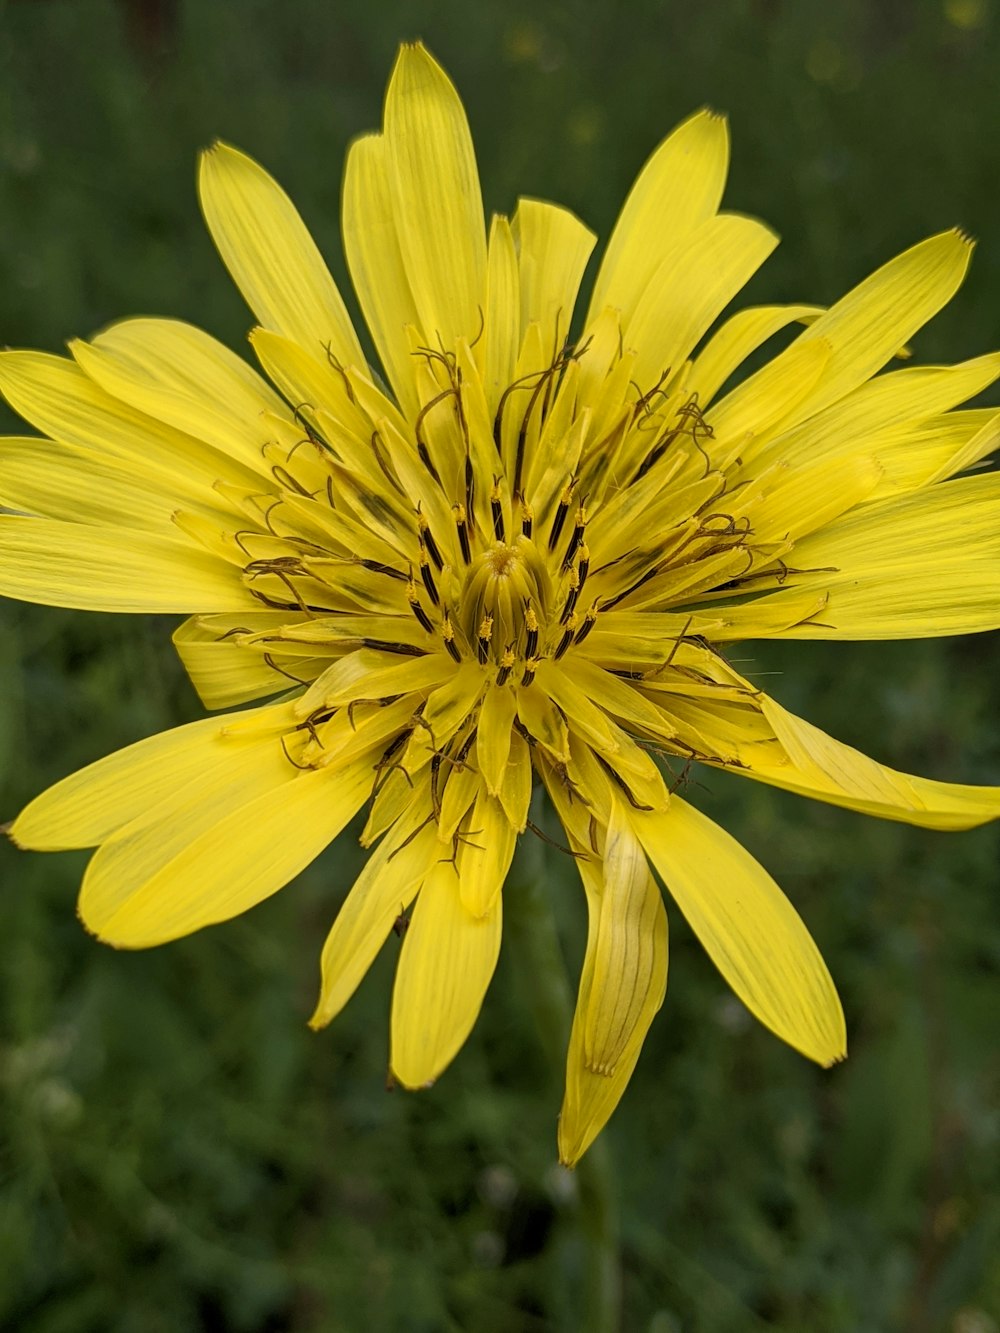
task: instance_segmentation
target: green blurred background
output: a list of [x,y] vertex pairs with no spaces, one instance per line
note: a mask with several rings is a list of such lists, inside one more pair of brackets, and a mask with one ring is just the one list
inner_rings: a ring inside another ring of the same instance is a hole
[[[218,135],[255,154],[288,187],[342,279],[337,219],[344,145],[376,123],[397,41],[422,35],[457,81],[474,127],[487,206],[509,212],[519,191],[565,202],[604,235],[643,157],[675,122],[704,102],[730,112],[735,143],[728,205],[766,217],[787,239],[749,293],[754,300],[829,300],[903,246],[957,221],[982,241],[966,289],[913,345],[918,360],[957,359],[1000,346],[1000,7],[992,0],[727,0],[471,4],[457,0],[202,0],[29,0],[0,7],[0,342],[53,349],[126,313],[190,318],[237,347],[251,322],[202,230],[193,189],[195,152]],[[576,1179],[554,1166],[561,1071],[546,1063],[509,946],[470,1044],[433,1090],[413,1097],[384,1091],[388,1004],[395,938],[345,1014],[320,1037],[307,1032],[321,939],[360,859],[348,837],[289,889],[241,920],[150,954],[114,954],[85,937],[72,908],[84,857],[0,853],[0,1101],[0,1328],[35,1333],[261,1333],[372,1330],[572,1330],[580,1327],[582,1248]],[[606,1141],[621,1234],[623,1329],[659,1333],[883,1333],[996,1333],[1000,1327],[1000,930],[995,832],[936,835],[817,806],[714,774],[693,797],[760,856],[808,920],[842,989],[852,1057],[832,1072],[817,1071],[749,1021],[674,912],[669,996]],[[7,603],[1,609],[0,816],[9,817],[48,782],[120,745],[200,714],[159,620],[73,613]],[[987,637],[916,645],[755,645],[739,653],[786,704],[893,765],[942,778],[1000,782],[997,640]],[[576,976],[584,908],[564,860],[553,852],[543,863]]]

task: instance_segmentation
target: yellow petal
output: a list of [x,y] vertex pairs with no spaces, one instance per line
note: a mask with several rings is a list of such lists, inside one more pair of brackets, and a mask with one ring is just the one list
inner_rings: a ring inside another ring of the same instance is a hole
[[513,858],[517,835],[498,799],[488,794],[481,785],[476,799],[468,826],[461,834],[458,849],[458,869],[462,904],[473,917],[481,919],[493,911]]
[[162,849],[170,832],[157,823],[137,832],[127,855],[113,855],[128,838],[106,843],[93,857],[81,890],[79,910],[85,926],[103,940],[118,947],[145,948],[171,940],[242,913],[283,887],[336,837],[371,792],[373,763],[370,757],[341,770],[325,769],[299,773],[251,800],[233,805],[221,797],[212,823],[165,859]]
[[125,526],[175,536],[170,515],[179,504],[219,518],[226,513],[218,493],[177,471],[168,491],[138,465],[130,467],[91,451],[40,438],[4,438],[0,446],[0,505],[45,517],[95,525]]
[[46,605],[125,612],[176,613],[223,611],[254,606],[254,601],[241,579],[239,570],[190,545],[154,533],[90,526],[40,518],[0,515],[0,594]]
[[253,489],[265,468],[259,454],[238,462],[216,449],[134,409],[103,390],[70,359],[20,350],[0,352],[0,387],[13,408],[40,431],[58,441],[122,461],[143,475],[161,481],[168,495],[175,484],[182,488],[194,480],[209,488],[218,480]]
[[510,754],[499,795],[505,814],[515,832],[522,834],[525,830],[532,792],[533,774],[530,748],[521,735],[515,733],[511,739]]
[[[777,459],[789,464],[825,457],[841,457],[860,450],[868,454],[896,449],[905,453],[910,447],[902,431],[935,414],[942,413],[981,392],[1000,375],[1000,353],[945,367],[917,367],[877,376],[809,420],[772,438],[763,449],[754,453],[752,471],[756,473]],[[771,364],[776,368],[791,360],[792,349]],[[809,339],[794,345],[805,348],[815,340]]]
[[698,395],[700,404],[704,407],[748,357],[770,337],[793,322],[812,323],[823,311],[822,307],[803,305],[749,307],[735,313],[712,336],[694,360],[687,379],[687,388]]
[[569,211],[552,204],[529,199],[521,199],[511,226],[517,250],[520,281],[520,326],[522,334],[533,321],[539,324],[543,345],[553,361],[566,341],[582,275],[597,237]]
[[880,764],[859,751],[836,740],[804,720],[797,717],[763,694],[759,703],[780,744],[773,751],[757,746],[745,766],[736,772],[820,800],[882,818],[942,830],[968,829],[1000,817],[1000,788],[938,782],[902,773]]
[[482,670],[477,663],[465,662],[458,666],[452,664],[453,670],[449,679],[430,693],[421,715],[423,724],[415,730],[404,760],[407,768],[424,763],[437,751],[443,749],[474,710],[485,683]]
[[[782,637],[874,639],[910,638],[983,631],[1000,627],[1000,473],[953,480],[890,500],[869,504],[796,544],[793,563],[796,571],[788,581],[799,591],[823,591],[829,599],[819,618],[782,631]],[[778,604],[790,591],[768,598]]]
[[408,842],[420,820],[403,818],[369,856],[363,869],[340,909],[324,945],[321,960],[321,989],[316,1009],[309,1021],[314,1029],[327,1025],[350,999],[397,920],[409,907],[439,857],[439,847],[432,824],[423,828]]
[[[185,669],[203,704],[210,709],[229,707],[278,693],[292,687],[296,681],[305,682],[311,681],[328,662],[325,658],[296,658],[291,663],[276,653],[265,655],[251,651],[248,647],[204,626],[198,616],[187,620],[173,633],[172,640]],[[269,663],[268,658],[285,668],[281,670]]]
[[631,321],[623,325],[626,344],[637,352],[633,378],[645,389],[654,385],[667,370],[678,370],[704,332],[775,248],[778,238],[767,226],[753,219],[733,214],[721,214],[709,220],[679,241],[650,279],[638,301]]
[[434,1081],[456,1055],[474,1025],[497,961],[501,937],[501,899],[485,917],[475,917],[462,905],[458,878],[451,864],[437,864],[422,886],[403,945],[392,998],[391,1033],[391,1069],[402,1085],[416,1090]]
[[272,177],[247,155],[220,142],[202,154],[198,182],[200,201],[207,224],[224,263],[262,325],[295,340],[319,359],[325,359],[327,346],[341,363],[364,366],[364,359],[344,303],[308,231],[290,199]]
[[480,330],[485,293],[487,251],[482,200],[471,134],[458,94],[448,77],[420,43],[402,47],[386,94],[384,132],[389,168],[388,176],[402,257],[424,333],[436,344],[439,336],[448,347],[460,336],[472,341]]
[[719,401],[705,417],[716,438],[709,445],[712,459],[722,468],[735,452],[743,458],[753,446],[753,437],[775,428],[811,391],[824,372],[830,353],[829,345],[820,338],[799,345],[796,353],[790,353],[767,364]]
[[618,731],[607,715],[570,677],[566,670],[558,663],[546,658],[538,664],[536,679],[539,687],[565,715],[571,729],[606,756],[617,754],[620,748]]
[[489,687],[484,695],[480,715],[476,740],[478,763],[489,792],[496,796],[501,788],[510,751],[513,722],[517,712],[517,695],[510,685]]
[[520,280],[516,247],[509,222],[505,217],[495,215],[492,220],[488,249],[486,320],[483,336],[483,385],[491,411],[495,414],[502,393],[512,383],[520,344]]
[[871,275],[815,321],[800,339],[825,338],[833,349],[830,362],[819,386],[796,408],[795,419],[804,420],[840,398],[877,372],[955,293],[966,273],[973,245],[965,235],[954,230],[929,238],[898,256]]
[[427,689],[451,679],[456,668],[448,655],[443,652],[415,657],[398,655],[368,648],[362,648],[343,656],[324,671],[295,705],[299,716],[305,718],[319,708],[346,706],[357,699],[376,699],[417,689]]
[[343,243],[351,276],[366,322],[393,390],[411,417],[419,406],[415,386],[415,368],[406,332],[407,326],[421,326],[400,244],[389,185],[386,143],[382,135],[367,135],[352,143],[346,161],[342,208]]
[[738,495],[734,516],[736,523],[743,514],[749,518],[754,542],[766,544],[796,541],[832,522],[870,497],[882,476],[882,469],[874,458],[857,455],[843,459],[827,459],[808,465],[791,468],[776,466],[758,491],[754,483]]
[[251,468],[262,468],[261,448],[272,437],[264,413],[287,417],[287,408],[257,373],[225,346],[193,326],[167,319],[130,319],[111,326],[90,343],[74,339],[69,348],[86,373],[109,394],[140,411],[208,444]]
[[577,860],[586,891],[590,923],[587,948],[568,1052],[565,1096],[559,1120],[559,1159],[570,1167],[578,1161],[607,1122],[626,1089],[653,1017],[662,1005],[667,981],[668,944],[667,921],[660,891],[649,872],[640,847],[618,808],[608,831],[603,873],[593,860]]
[[665,813],[649,816],[636,813],[632,821],[645,850],[708,953],[738,997],[761,1022],[802,1053],[826,1066],[846,1055],[846,1031],[839,999],[821,955],[799,916],[770,876],[733,838],[676,795]]
[[66,777],[35,798],[15,820],[9,832],[19,846],[40,851],[94,846],[174,793],[186,789],[206,771],[244,747],[230,736],[229,725],[232,720],[251,721],[257,731],[248,734],[252,741],[294,723],[287,705],[277,705],[247,713],[205,719],[149,737],[114,753]]
[[703,109],[680,124],[658,147],[641,171],[625,203],[612,234],[596,282],[587,321],[588,325],[608,305],[621,309],[627,322],[664,257],[677,241],[715,213],[721,199],[728,168],[729,152],[728,131],[725,118]]

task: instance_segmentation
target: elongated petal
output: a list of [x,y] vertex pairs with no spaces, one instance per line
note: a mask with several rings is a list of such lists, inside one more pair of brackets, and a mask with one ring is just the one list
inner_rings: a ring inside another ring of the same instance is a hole
[[[854,452],[910,451],[904,429],[947,410],[981,392],[1000,375],[1000,355],[994,354],[949,367],[917,367],[877,376],[805,422],[770,439],[764,448],[753,453],[751,471],[757,472],[778,459],[790,465],[823,457],[842,457]],[[790,361],[792,349],[771,364],[777,368]],[[801,349],[816,341],[808,338],[795,345]]]
[[497,795],[501,789],[511,747],[512,726],[517,712],[517,695],[511,686],[493,687],[488,689],[484,696],[479,721],[476,744],[479,766],[490,794]]
[[511,227],[517,248],[520,282],[520,327],[523,334],[529,323],[538,322],[549,365],[560,351],[568,333],[581,279],[597,237],[569,211],[541,201],[521,199]]
[[637,351],[634,372],[635,381],[645,387],[653,386],[667,369],[676,371],[714,320],[775,248],[778,239],[770,229],[753,219],[730,213],[711,218],[679,242],[652,276],[639,299],[632,320],[623,325],[626,344]]
[[[80,913],[85,925],[103,940],[118,947],[141,948],[156,945],[239,915],[281,888],[315,858],[353,816],[372,788],[371,761],[360,761],[341,771],[325,769],[299,774],[246,803],[219,811],[220,817],[164,863],[155,850],[160,828],[156,825],[136,835],[139,844],[127,865],[120,859],[111,870],[106,866],[108,843],[94,856],[81,889]],[[142,854],[147,844],[154,844],[150,858]]]
[[342,227],[346,259],[364,316],[391,385],[408,413],[416,410],[415,369],[406,330],[408,326],[420,328],[420,321],[400,243],[389,183],[386,143],[382,135],[366,135],[352,143],[347,156],[342,206]]
[[[902,497],[870,504],[800,542],[795,548],[793,585],[797,591],[817,590],[828,596],[823,612],[815,619],[781,630],[783,637],[871,639],[910,638],[976,632],[1000,627],[1000,474],[955,479]],[[766,599],[776,605],[793,593],[791,589]]]
[[204,217],[222,258],[260,324],[297,341],[318,358],[325,359],[327,346],[342,363],[364,366],[364,359],[344,303],[306,227],[285,192],[254,160],[237,150],[219,142],[201,156],[198,185]]
[[458,869],[462,904],[473,917],[482,918],[488,915],[494,908],[512,861],[518,832],[512,825],[498,799],[487,792],[480,784],[468,827],[462,834],[458,848]]
[[725,118],[703,109],[682,123],[663,141],[642,169],[624,205],[610,239],[595,286],[587,321],[588,325],[608,304],[621,310],[626,320],[631,316],[654,272],[677,241],[715,213],[722,196],[729,162],[729,138]]
[[633,824],[645,850],[714,963],[739,998],[762,1023],[802,1053],[826,1066],[846,1056],[845,1024],[837,993],[819,951],[795,910],[767,872],[727,833],[675,795],[667,811],[652,817],[636,813]]
[[153,533],[89,526],[40,518],[0,515],[0,594],[47,605],[125,612],[174,613],[225,611],[255,605],[235,566],[225,564],[190,544]]
[[393,208],[403,261],[423,329],[436,346],[438,336],[449,346],[459,337],[476,338],[485,297],[486,261],[485,226],[477,166],[467,120],[456,90],[440,66],[419,43],[402,47],[386,95],[384,126]]
[[772,752],[757,746],[747,764],[736,772],[817,799],[882,818],[943,830],[968,829],[1000,817],[1000,787],[973,786],[934,781],[902,773],[880,764],[859,751],[836,740],[803,719],[797,717],[766,696],[761,696],[760,705],[780,744]]
[[15,820],[9,832],[18,845],[39,851],[95,846],[177,790],[187,789],[200,775],[246,744],[249,735],[244,730],[242,743],[230,735],[230,722],[253,723],[258,738],[293,723],[288,706],[279,705],[246,713],[205,719],[149,737],[114,753],[66,777],[33,800]]
[[205,628],[196,616],[184,622],[172,636],[175,648],[203,704],[210,709],[226,708],[268,696],[290,688],[295,681],[310,681],[326,666],[328,658],[297,658],[287,666],[287,674],[270,663],[278,661],[274,655],[255,654],[242,644]]
[[175,482],[195,479],[210,488],[217,480],[253,488],[265,468],[259,453],[247,455],[245,444],[241,444],[241,461],[133,408],[106,392],[72,360],[25,350],[0,352],[0,389],[18,413],[52,439],[124,462],[154,479],[161,478],[168,494]]
[[792,322],[811,323],[823,312],[822,307],[803,305],[749,307],[735,313],[714,334],[694,360],[687,382],[690,391],[697,394],[702,407],[708,403],[749,356],[769,338]]
[[520,344],[521,317],[520,312],[520,279],[517,253],[510,224],[505,217],[495,215],[492,220],[488,249],[486,321],[483,337],[484,345],[483,383],[491,411],[495,413],[502,393],[512,381]]
[[587,895],[590,927],[567,1061],[566,1091],[559,1122],[559,1152],[562,1163],[573,1166],[600,1132],[621,1099],[633,1071],[648,1029],[664,998],[667,976],[668,946],[667,921],[660,891],[648,870],[641,848],[618,807],[607,835],[602,875],[599,864],[587,859],[577,861]]
[[205,442],[249,467],[261,467],[261,449],[271,436],[265,413],[288,417],[288,409],[260,376],[231,351],[200,330],[177,320],[133,319],[116,323],[89,343],[77,340],[70,344],[72,353],[85,372],[110,395],[143,413]]
[[870,377],[891,359],[915,332],[936,314],[959,288],[968,266],[973,244],[959,231],[949,231],[919,243],[878,270],[816,320],[801,338],[825,338],[832,347],[831,362],[820,384],[796,410],[797,419],[804,420],[837,400]]
[[324,945],[321,960],[321,989],[316,1009],[310,1019],[310,1026],[317,1030],[329,1023],[350,999],[400,915],[408,909],[437,860],[440,850],[433,826],[422,829],[407,843],[418,821],[404,818],[371,855],[340,909]]
[[499,898],[486,917],[474,917],[462,904],[458,879],[451,864],[437,864],[422,886],[404,941],[393,993],[391,1024],[391,1070],[406,1088],[421,1088],[434,1081],[459,1051],[475,1022],[498,957],[501,935],[501,904]]
[[100,526],[125,526],[177,537],[170,517],[179,504],[219,519],[226,511],[218,494],[178,471],[168,490],[139,466],[129,466],[91,451],[40,438],[7,438],[0,445],[0,503],[8,508],[55,519]]

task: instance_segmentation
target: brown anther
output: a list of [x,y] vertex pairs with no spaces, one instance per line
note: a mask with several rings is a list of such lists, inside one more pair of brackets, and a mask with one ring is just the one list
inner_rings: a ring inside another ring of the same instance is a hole
[[525,609],[524,618],[524,623],[527,631],[525,651],[526,658],[532,658],[536,653],[539,634],[539,622],[533,607],[529,604]]
[[445,610],[442,623],[441,630],[446,649],[454,661],[458,663],[462,660],[461,653],[455,641],[455,635],[448,611]]
[[533,682],[537,668],[541,660],[538,656],[527,659],[521,681],[522,686],[528,686]]
[[582,624],[575,634],[575,640],[576,644],[582,643],[590,633],[596,623],[598,608],[596,601],[586,613]]
[[566,624],[574,611],[580,590],[580,583],[579,572],[575,569],[571,569],[569,579],[569,591],[560,618],[560,624]]
[[501,656],[500,665],[496,678],[496,682],[497,686],[503,686],[506,682],[510,675],[511,671],[516,663],[516,657],[512,645],[508,645]]
[[533,511],[530,505],[523,501],[522,506],[522,533],[526,538],[530,538],[532,534],[533,522]]
[[505,529],[502,505],[502,493],[499,483],[499,478],[494,476],[492,489],[490,495],[491,514],[495,538],[499,541],[505,541]]
[[548,540],[548,547],[550,551],[554,550],[562,531],[572,500],[576,478],[570,478],[558,503]]
[[467,524],[468,518],[466,508],[460,504],[453,504],[452,511],[456,524],[456,528],[463,559],[467,565],[471,560],[471,549]]
[[573,642],[579,621],[578,613],[573,612],[564,620],[565,628],[562,637],[553,655],[555,660],[559,660],[565,653]]
[[418,588],[411,575],[407,585],[407,600],[417,620],[427,632],[433,632],[434,627],[432,622],[420,603]]
[[[443,559],[432,534],[429,525],[418,504],[416,514],[419,540],[422,553],[425,548],[431,559],[439,571],[443,568]],[[433,600],[437,601],[436,596]]]
[[569,568],[578,550],[582,543],[587,521],[586,510],[582,504],[578,510],[573,531],[563,561],[563,568]]
[[480,623],[477,634],[477,656],[480,664],[484,664],[488,661],[490,643],[492,636],[494,617],[490,614],[485,614]]
[[577,570],[579,577],[579,585],[581,590],[585,582],[589,571],[590,563],[590,548],[584,541],[579,548],[579,558],[577,566]]

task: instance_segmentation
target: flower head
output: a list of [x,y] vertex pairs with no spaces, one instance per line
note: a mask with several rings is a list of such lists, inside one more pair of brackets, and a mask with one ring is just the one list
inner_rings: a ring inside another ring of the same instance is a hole
[[[392,1000],[391,1070],[411,1089],[433,1082],[460,1049],[476,1018],[500,950],[502,889],[538,783],[549,793],[583,884],[590,921],[559,1133],[562,1159],[577,1161],[619,1102],[667,983],[667,921],[658,876],[739,998],[772,1031],[822,1065],[845,1055],[844,1017],[830,976],[805,926],[768,874],[678,791],[691,760],[882,817],[938,828],[966,828],[1000,814],[1000,790],[930,782],[889,770],[797,718],[734,670],[726,649],[743,638],[906,638],[1000,627],[1000,476],[958,476],[996,446],[1000,415],[952,410],[1000,375],[1000,357],[876,375],[962,282],[972,246],[958,231],[933,237],[892,261],[827,311],[807,305],[750,307],[709,329],[777,243],[760,221],[718,210],[729,156],[725,121],[702,111],[673,131],[648,162],[627,200],[600,266],[589,310],[573,336],[573,309],[595,237],[567,210],[529,199],[486,229],[471,138],[455,88],[422,46],[403,48],[387,93],[384,130],[351,146],[344,185],[343,234],[351,275],[387,381],[368,365],[339,293],[291,202],[259,165],[223,144],[204,154],[199,181],[203,212],[220,253],[259,321],[250,342],[270,382],[199,330],[170,320],[132,319],[70,346],[71,360],[23,351],[0,354],[0,388],[43,436],[5,441],[0,475],[2,592],[55,605],[189,614],[174,643],[206,706],[234,710],[140,742],[67,778],[31,803],[10,829],[25,848],[97,847],[81,888],[80,916],[97,937],[122,947],[149,947],[242,912],[288,883],[363,809],[370,857],[325,942],[316,1027],[343,1007],[401,914],[409,911]],[[731,390],[730,377],[774,333],[804,326],[782,352]]]

